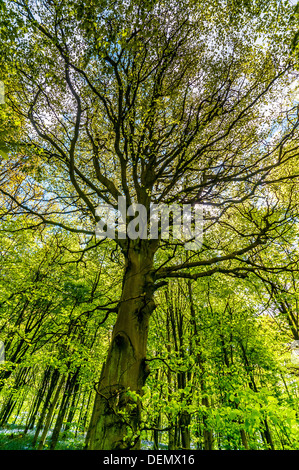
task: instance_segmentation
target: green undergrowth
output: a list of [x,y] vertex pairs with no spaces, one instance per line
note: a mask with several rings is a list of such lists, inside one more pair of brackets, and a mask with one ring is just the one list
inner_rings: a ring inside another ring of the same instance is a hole
[[[37,446],[33,447],[32,443],[34,435],[34,431],[30,431],[25,434],[23,427],[10,425],[8,427],[0,429],[0,450],[35,450]],[[83,449],[84,445],[84,436],[79,436],[75,437],[73,433],[69,432],[64,439],[59,440],[56,446],[55,450],[79,450]],[[50,436],[46,439],[43,450],[48,450],[50,445]]]
[[[10,424],[4,428],[0,428],[0,450],[36,450],[37,444],[34,448],[32,444],[35,430],[28,431],[25,435],[24,431],[25,427]],[[76,436],[73,432],[69,431],[64,439],[60,439],[56,445],[55,450],[83,450],[85,437],[84,435]],[[153,449],[153,441],[142,441],[142,449]],[[49,450],[51,432],[44,445],[43,450]],[[166,445],[160,443],[159,448],[163,450],[167,449]]]

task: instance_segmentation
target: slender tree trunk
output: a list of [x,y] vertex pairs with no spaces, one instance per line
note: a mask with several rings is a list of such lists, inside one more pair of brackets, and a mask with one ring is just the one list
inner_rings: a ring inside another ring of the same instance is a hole
[[178,420],[176,420],[176,423],[174,431],[174,450],[179,449],[180,445],[180,430],[178,422]]
[[182,449],[190,449],[191,444],[190,427],[191,418],[190,414],[186,411],[183,411],[180,416],[179,421],[180,428],[181,432],[181,435]]
[[22,393],[21,397],[19,397],[18,401],[18,405],[17,409],[15,413],[15,418],[13,422],[13,424],[16,424],[18,420],[18,425],[21,426],[23,425],[23,418],[20,419],[21,414],[21,410],[24,404],[24,393]]
[[[72,395],[72,399],[69,410],[67,410],[68,412],[67,421],[64,427],[63,431],[63,438],[65,438],[67,434],[68,431],[73,423],[74,418],[76,410],[77,409],[80,398],[79,390],[80,386],[80,385],[77,380],[73,388]],[[78,420],[79,422],[79,417]]]
[[[159,444],[160,432],[156,429],[155,431],[154,429],[153,436],[154,442],[153,449],[155,450],[159,450]],[[157,418],[156,425],[158,429],[161,427],[161,413],[159,413],[158,420]]]
[[[168,450],[174,450],[175,448],[175,435],[174,424],[171,419],[170,421],[169,419],[169,425],[171,426],[168,432]],[[172,385],[173,382],[172,373],[169,367],[167,370],[167,399],[169,403],[171,402],[172,392],[173,394]],[[167,339],[166,346],[169,357],[170,357],[171,353],[171,345],[170,324],[170,320],[169,315],[167,315],[166,320],[166,329]]]
[[[140,444],[139,436],[140,410],[140,404],[129,396],[127,392],[129,391],[141,394],[147,376],[149,372],[146,363],[146,352],[149,322],[150,317],[155,307],[153,300],[153,278],[152,273],[154,250],[149,240],[134,241],[128,240],[130,245],[126,255],[126,265],[123,283],[122,294],[119,306],[117,319],[114,328],[111,342],[106,361],[103,366],[97,390],[94,407],[86,442],[86,447],[91,450],[105,450],[139,448]],[[131,436],[127,436],[129,427]]]
[[[62,400],[60,407],[55,425],[53,432],[51,436],[50,445],[50,450],[54,450],[57,444],[65,415],[66,415],[69,403],[72,396],[72,404],[74,404],[74,396],[75,398],[74,390],[76,385],[79,372],[79,368],[77,368],[76,372],[68,377]],[[66,423],[69,424],[71,423]]]
[[14,390],[17,390],[21,388],[24,383],[25,383],[28,371],[28,368],[24,367],[19,370],[17,374],[13,388],[13,390],[11,394],[5,402],[2,407],[0,417],[0,427],[2,427],[7,423],[8,423],[10,417],[15,407],[18,403],[19,399],[19,397],[15,397],[15,396]]
[[34,428],[34,426],[36,419],[38,411],[42,403],[43,397],[45,393],[51,374],[51,368],[49,367],[45,370],[42,382],[32,406],[30,412],[26,425],[24,432],[25,435],[29,430],[30,430]]
[[270,450],[275,450],[274,444],[272,438],[269,426],[267,421],[265,418],[264,422],[265,428],[262,434],[264,438],[265,444],[268,446],[266,447],[272,449]]
[[[191,323],[193,327],[193,335],[192,339],[197,351],[196,355],[197,363],[201,372],[199,380],[201,392],[202,392],[202,405],[206,408],[204,409],[209,409],[210,405],[207,393],[205,379],[206,374],[205,367],[205,363],[202,352],[201,353],[200,336],[197,327],[196,315],[193,297],[191,282],[192,281],[188,280],[188,289],[190,304]],[[214,450],[214,445],[213,432],[209,429],[208,424],[208,417],[207,413],[203,413],[202,420],[203,418],[203,446],[205,450]],[[191,341],[190,350],[193,350],[193,345]]]
[[[204,446],[204,450],[213,450],[214,448],[214,441],[213,434],[212,430],[208,429],[207,420],[207,413],[203,413],[203,434]],[[211,406],[210,405],[208,398],[208,397],[203,396],[205,397],[202,397],[202,403],[207,409]],[[205,392],[205,387],[203,388],[202,386],[203,380],[201,380],[201,388],[203,392],[204,394]]]
[[37,450],[42,450],[45,442],[48,431],[49,430],[53,415],[56,405],[58,401],[60,392],[65,380],[65,376],[62,376],[59,383],[58,383],[56,391],[52,401],[49,408],[44,427]]
[[[156,429],[154,429],[153,434],[153,442],[154,442],[153,446],[153,450],[159,450],[160,432],[157,430],[161,428],[162,417],[160,411],[155,421],[155,425]],[[156,372],[156,378],[155,378],[157,385],[159,382],[160,374],[160,370],[158,369]],[[162,392],[160,387],[160,392],[159,399],[161,402],[162,398]]]
[[[91,390],[88,395],[88,398],[84,414],[82,421],[82,432],[84,432],[86,431],[88,427],[88,423],[87,421],[90,404],[92,400],[92,396],[93,392]],[[81,424],[81,419],[80,417],[79,423]]]
[[49,448],[50,450],[54,450],[57,444],[59,437],[59,436],[63,422],[67,409],[68,402],[70,398],[70,394],[72,390],[72,383],[73,385],[72,377],[69,375],[67,379],[66,384],[63,395],[58,414],[54,428],[51,436]]
[[36,444],[41,430],[43,426],[44,421],[48,407],[48,405],[54,392],[57,383],[59,378],[59,370],[55,369],[52,374],[52,375],[47,393],[45,398],[43,407],[38,421],[34,437],[32,442],[32,446],[35,447]]
[[[246,352],[245,348],[241,341],[240,340],[240,345],[244,360],[245,366],[245,367],[250,378],[249,385],[249,386],[253,391],[257,393],[258,389],[256,384],[254,378]],[[264,424],[265,428],[261,432],[262,437],[267,448],[270,448],[271,450],[275,450],[275,449],[267,419],[264,419]]]
[[241,435],[242,443],[245,449],[245,450],[249,450],[249,449],[246,433],[244,429],[241,429],[240,431]]

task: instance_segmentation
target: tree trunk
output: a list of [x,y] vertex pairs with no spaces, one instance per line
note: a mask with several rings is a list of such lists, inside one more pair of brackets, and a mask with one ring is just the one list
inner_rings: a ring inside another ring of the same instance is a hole
[[65,415],[66,414],[68,402],[70,398],[70,394],[72,391],[72,377],[69,375],[67,379],[66,384],[62,398],[56,421],[51,437],[49,447],[50,450],[54,450],[57,444]]
[[245,430],[243,429],[240,430],[240,431],[243,447],[244,445],[245,450],[249,450],[248,442]]
[[[82,432],[86,432],[86,431],[88,427],[88,419],[87,421],[90,404],[92,400],[93,391],[90,391],[89,393],[87,402],[83,418],[81,424],[81,417],[79,420],[79,424],[80,424],[82,428]],[[78,427],[76,432],[77,434],[78,429]]]
[[160,432],[157,430],[160,429],[161,425],[162,417],[160,412],[157,420],[155,424],[156,424],[157,429],[154,430],[153,435],[153,442],[154,440],[153,450],[159,450],[159,448]]
[[48,406],[54,392],[57,383],[59,379],[60,374],[58,370],[54,368],[49,385],[49,388],[46,394],[44,401],[43,407],[40,415],[38,421],[34,436],[32,443],[32,447],[35,447],[36,444],[41,430],[43,426],[44,420],[47,412]]
[[11,394],[5,402],[2,407],[0,415],[0,427],[4,427],[8,422],[11,415],[14,409],[18,402],[19,398],[15,393],[15,390],[19,390],[25,383],[27,378],[28,368],[23,366],[17,373],[16,377]]
[[[206,375],[206,370],[205,361],[202,352],[200,336],[197,326],[196,313],[193,298],[192,287],[191,282],[192,281],[188,280],[188,290],[190,302],[190,306],[191,322],[193,329],[192,341],[190,345],[190,354],[193,349],[193,343],[195,344],[197,352],[196,354],[196,358],[200,371],[200,376],[199,381],[200,387],[202,394],[202,404],[207,411],[210,407],[209,398],[208,400],[206,385],[205,381]],[[204,411],[202,416],[203,422],[203,444],[204,450],[214,450],[214,444],[213,433],[211,429],[209,429],[208,422],[208,413]]]
[[[214,450],[214,441],[213,434],[212,430],[209,429],[207,422],[208,418],[208,414],[207,413],[203,413],[203,440],[204,450]],[[204,396],[202,398],[202,403],[206,409],[210,408],[210,405],[208,397]],[[204,394],[205,392],[205,385],[203,385],[204,382],[201,378],[200,384],[201,382],[201,389]]]
[[190,414],[186,411],[184,410],[181,414],[179,420],[179,424],[181,432],[181,437],[182,449],[190,449],[191,444],[190,427],[191,418]]
[[[245,366],[245,367],[250,378],[249,386],[254,392],[258,393],[258,389],[253,375],[252,368],[250,365],[249,359],[248,359],[245,348],[242,342],[240,341],[240,345],[244,360]],[[271,450],[275,450],[275,449],[267,419],[264,419],[264,423],[265,429],[261,431],[261,434],[265,444],[267,448],[270,448]]]
[[[72,399],[69,410],[67,410],[68,412],[67,421],[64,427],[63,432],[62,438],[66,438],[68,432],[70,428],[73,423],[73,421],[75,414],[80,398],[79,389],[80,389],[80,385],[76,377],[76,380],[73,386],[72,395]],[[83,409],[83,402],[82,405],[81,409]]]
[[264,441],[267,446],[267,448],[270,448],[271,450],[275,450],[275,449],[272,438],[269,426],[267,421],[265,418],[264,422],[265,428],[263,432],[262,433],[263,438],[264,436]]
[[28,417],[24,433],[25,435],[28,431],[29,430],[34,429],[34,425],[36,420],[38,411],[42,403],[49,380],[51,376],[51,368],[47,367],[44,373],[43,379],[40,388],[39,388],[34,402],[31,408],[30,413]]
[[66,378],[62,375],[59,383],[58,383],[56,391],[52,401],[49,407],[48,412],[46,419],[45,424],[39,443],[37,450],[42,450],[48,433],[55,408],[58,401],[60,392]]
[[118,313],[106,361],[103,366],[99,383],[97,389],[93,412],[86,440],[86,447],[91,450],[136,449],[140,448],[139,430],[140,416],[140,401],[128,396],[128,391],[141,395],[146,378],[149,373],[146,363],[146,351],[149,321],[151,314],[155,307],[153,300],[153,277],[152,272],[154,252],[152,242],[146,240],[136,241],[128,240],[129,246],[126,255],[126,262],[121,299],[119,304]]

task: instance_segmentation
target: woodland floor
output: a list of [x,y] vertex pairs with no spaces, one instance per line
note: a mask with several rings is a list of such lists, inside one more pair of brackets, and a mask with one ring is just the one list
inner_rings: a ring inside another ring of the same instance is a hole
[[[32,445],[35,429],[27,431],[26,435],[24,432],[25,426],[9,425],[7,427],[0,429],[0,450],[36,450]],[[85,435],[76,436],[72,431],[68,431],[64,439],[60,439],[57,444],[55,450],[83,450],[85,438]],[[153,442],[147,441],[142,441],[142,449],[153,449]],[[44,450],[48,450],[52,430],[50,430],[44,446]],[[167,449],[167,445],[161,444],[160,449]]]

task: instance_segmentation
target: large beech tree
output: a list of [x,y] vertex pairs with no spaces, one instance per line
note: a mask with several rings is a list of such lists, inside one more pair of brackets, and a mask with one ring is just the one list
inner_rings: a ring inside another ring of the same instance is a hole
[[216,273],[241,277],[261,269],[271,272],[293,267],[288,260],[279,265],[259,265],[259,255],[288,228],[290,219],[296,215],[296,206],[291,196],[287,204],[280,202],[275,189],[281,180],[292,185],[297,177],[294,163],[298,154],[298,114],[288,94],[290,83],[296,78],[287,48],[292,33],[290,19],[292,7],[278,2],[183,1],[119,1],[13,0],[2,3],[2,65],[3,75],[7,76],[6,105],[24,125],[22,140],[1,163],[1,194],[5,201],[5,212],[27,214],[28,228],[41,224],[49,224],[65,230],[82,233],[83,251],[100,242],[95,236],[95,228],[100,219],[97,207],[108,203],[116,208],[119,196],[125,196],[127,207],[134,203],[142,204],[149,214],[151,203],[200,204],[203,209],[203,243],[200,250],[187,252],[180,240],[115,238],[114,243],[123,256],[122,294],[117,304],[117,317],[109,349],[96,387],[97,393],[86,444],[88,449],[139,448],[140,401],[133,396],[140,395],[149,371],[146,356],[147,338],[151,315],[155,308],[154,293],[171,278],[181,277],[195,280]]

